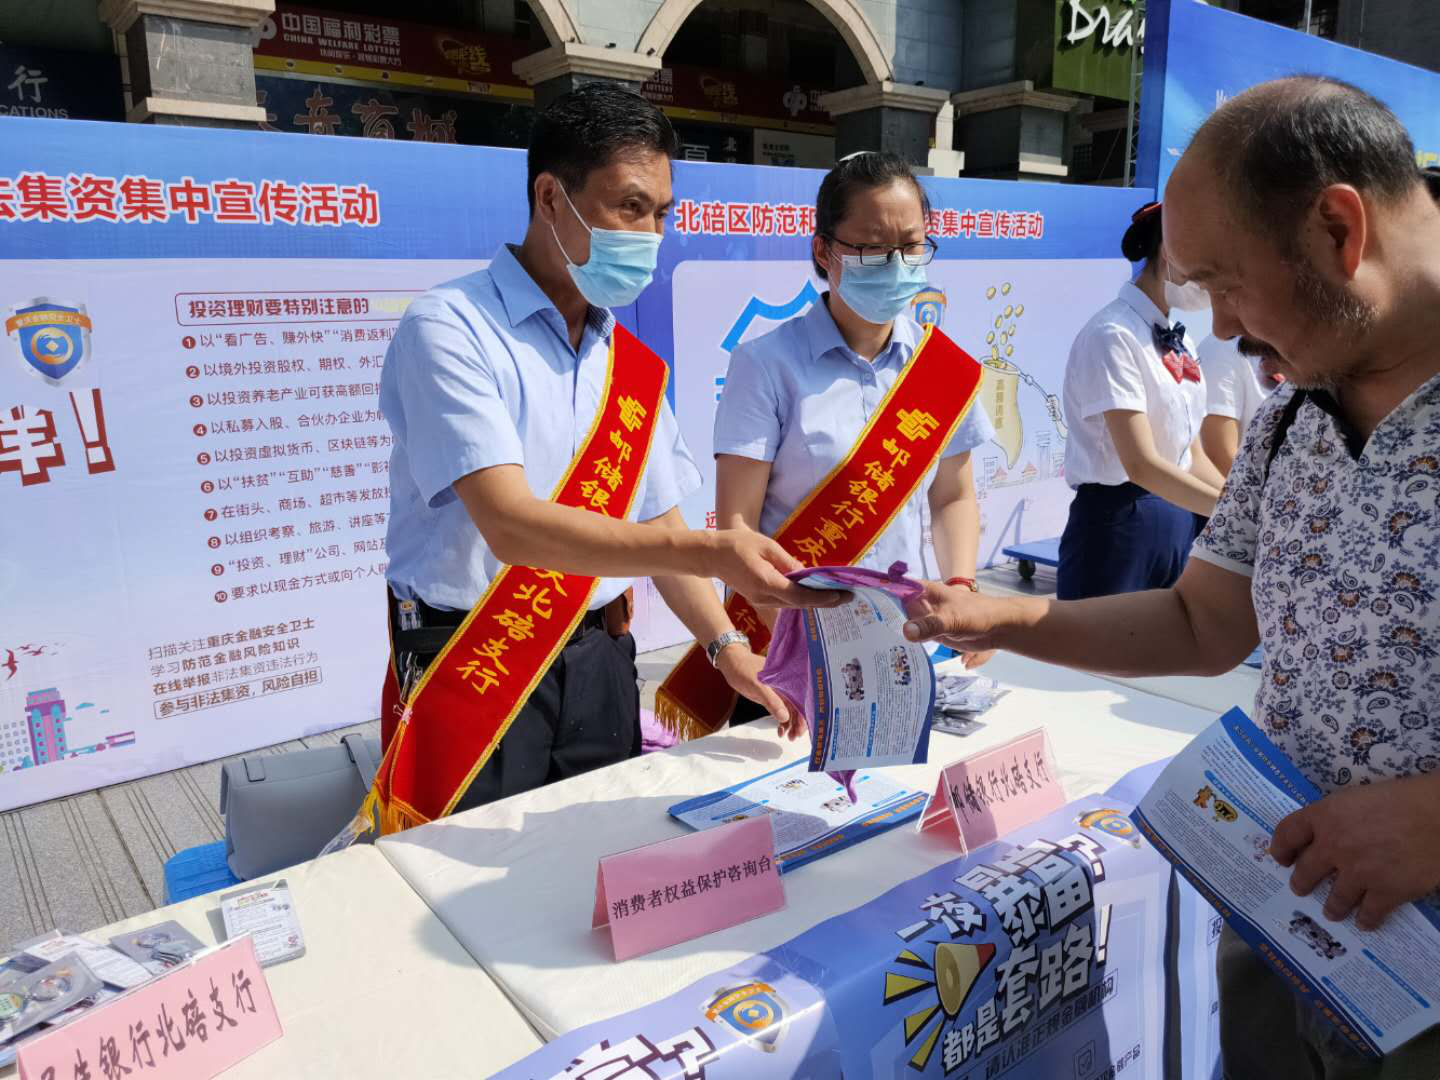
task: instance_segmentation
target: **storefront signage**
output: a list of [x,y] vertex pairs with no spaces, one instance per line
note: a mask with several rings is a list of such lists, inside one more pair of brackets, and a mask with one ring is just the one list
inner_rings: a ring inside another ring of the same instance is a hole
[[256,78],[257,101],[267,112],[261,130],[329,135],[343,135],[404,141],[458,143],[472,145],[522,147],[527,145],[533,110],[527,103],[510,103],[436,94],[417,93],[406,87],[363,86],[259,73]]
[[1123,100],[1129,98],[1132,76],[1131,53],[1136,52],[1135,75],[1140,69],[1146,21],[1143,5],[1134,0],[1055,0],[1054,48],[1052,85],[1057,88]]
[[522,39],[475,32],[461,28],[442,28],[389,19],[277,4],[275,13],[265,20],[255,50],[256,70],[292,72],[523,100],[531,100],[533,92],[512,72],[512,63],[536,49]]
[[833,135],[833,118],[818,104],[822,89],[741,72],[672,65],[664,68],[642,86],[642,94],[673,118],[726,123]]
[[0,46],[0,115],[61,119],[124,120],[124,110],[118,57],[98,54]]
[[1117,45],[1127,49],[1136,42],[1143,43],[1145,19],[1135,6],[1135,0],[1123,0],[1117,12],[1100,0],[1089,0],[1094,6],[1087,10],[1086,0],[1066,0],[1065,8],[1068,19],[1068,27],[1063,40],[1068,44],[1075,44],[1098,35],[1102,45]]

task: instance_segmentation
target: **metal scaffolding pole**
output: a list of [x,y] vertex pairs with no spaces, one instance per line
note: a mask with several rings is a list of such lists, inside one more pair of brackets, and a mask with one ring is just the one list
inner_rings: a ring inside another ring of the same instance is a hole
[[1124,175],[1124,187],[1132,186],[1138,155],[1137,136],[1138,102],[1144,67],[1137,63],[1140,50],[1140,27],[1144,25],[1145,5],[1139,2],[1136,6],[1137,21],[1132,36],[1130,54],[1130,81],[1127,110],[1126,143]]

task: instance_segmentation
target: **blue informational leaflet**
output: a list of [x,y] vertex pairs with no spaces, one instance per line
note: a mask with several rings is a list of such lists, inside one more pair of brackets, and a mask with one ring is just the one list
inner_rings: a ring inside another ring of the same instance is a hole
[[845,788],[825,774],[808,772],[804,758],[757,778],[671,807],[670,815],[694,829],[701,830],[759,815],[771,815],[775,835],[777,859],[782,873],[886,831],[917,817],[925,804],[927,794],[900,787],[879,775],[866,771],[855,775],[854,786],[858,801],[852,804]]
[[905,640],[902,629],[907,617],[901,599],[884,588],[870,587],[819,571],[800,580],[808,588],[849,590],[854,599],[840,607],[807,609],[804,613],[812,683],[817,688],[816,719],[819,727],[813,732],[811,769],[834,772],[880,766],[920,763],[927,761],[930,720],[935,701],[935,675],[924,646]]
[[1358,929],[1353,915],[1337,923],[1322,914],[1330,886],[1327,880],[1307,897],[1296,897],[1290,887],[1291,870],[1276,863],[1268,851],[1276,827],[1286,816],[1321,798],[1320,793],[1239,709],[1233,709],[1200,735],[1169,763],[1131,816],[1145,835],[1253,947],[1287,978],[1302,988],[1358,1048],[1380,1056],[1440,1022],[1440,912],[1422,903],[1403,904],[1375,932]]

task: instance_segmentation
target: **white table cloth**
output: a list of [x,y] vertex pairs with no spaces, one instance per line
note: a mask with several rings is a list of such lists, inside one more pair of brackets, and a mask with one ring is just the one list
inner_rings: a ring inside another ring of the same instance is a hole
[[1241,665],[1222,675],[1213,677],[1175,676],[1128,678],[1107,675],[1102,678],[1152,694],[1209,711],[1217,717],[1233,707],[1240,707],[1249,716],[1253,716],[1254,702],[1259,686],[1260,670]]
[[[280,873],[292,889],[307,948],[305,956],[264,970],[285,1030],[282,1037],[224,1074],[227,1078],[416,1078],[467,1080],[487,1076],[540,1047],[540,1040],[493,982],[372,846],[360,846]],[[130,930],[173,918],[207,945],[224,940],[216,893],[175,904],[89,933],[101,941]],[[14,1066],[0,1074],[14,1076]]]
[[[769,719],[546,787],[386,839],[378,848],[547,1039],[579,1026],[644,1005],[749,956],[783,943],[829,917],[853,909],[896,885],[958,855],[940,839],[904,826],[786,874],[787,909],[620,965],[612,961],[607,931],[590,931],[598,857],[684,833],[666,811],[675,802],[753,777],[804,755],[807,743],[782,743]],[[1214,712],[1145,693],[1132,687],[1014,657],[1000,656],[985,669],[1014,690],[984,717],[984,729],[966,738],[932,735],[929,764],[885,770],[888,778],[918,789],[932,789],[941,766],[1041,726],[1048,730],[1069,798],[1101,791],[1131,768],[1172,754],[1213,720]]]

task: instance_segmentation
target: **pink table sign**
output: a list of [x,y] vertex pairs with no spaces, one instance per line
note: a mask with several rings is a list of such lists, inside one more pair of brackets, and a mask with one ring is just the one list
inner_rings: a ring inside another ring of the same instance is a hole
[[199,955],[197,959],[93,1009],[72,1022],[22,1044],[17,1052],[21,1080],[52,1080],[82,1075],[104,1077],[131,1071],[162,1080],[202,1080],[219,1074],[283,1035],[277,1011],[257,959],[250,936]]
[[608,926],[616,962],[746,922],[784,907],[786,902],[774,851],[773,829],[768,815],[731,823],[602,858],[597,869],[597,889],[592,928]]
[[918,831],[938,830],[954,838],[963,854],[1061,808],[1065,801],[1046,732],[1039,728],[1002,745],[955,762],[943,769],[919,822]]

